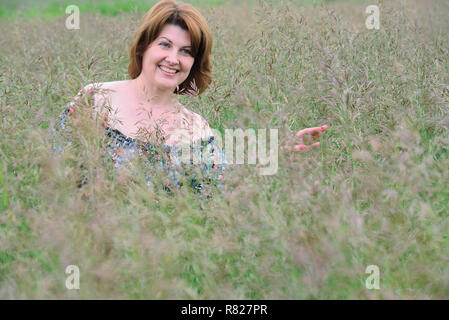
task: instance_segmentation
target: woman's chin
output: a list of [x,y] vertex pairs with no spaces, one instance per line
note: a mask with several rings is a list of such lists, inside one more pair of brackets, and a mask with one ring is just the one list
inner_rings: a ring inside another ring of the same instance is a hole
[[166,82],[162,81],[158,81],[155,85],[156,88],[162,91],[169,91],[173,92],[176,89],[177,85],[169,84]]

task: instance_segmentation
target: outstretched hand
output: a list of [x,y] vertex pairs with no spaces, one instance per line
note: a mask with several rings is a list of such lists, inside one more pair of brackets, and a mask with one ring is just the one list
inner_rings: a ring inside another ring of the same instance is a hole
[[325,125],[320,127],[315,127],[303,129],[297,132],[296,135],[299,139],[300,144],[292,146],[294,150],[299,150],[303,152],[307,152],[319,146],[320,142],[313,143],[313,144],[308,146],[304,143],[310,143],[314,140],[322,136],[325,132],[328,127],[329,129],[329,125]]

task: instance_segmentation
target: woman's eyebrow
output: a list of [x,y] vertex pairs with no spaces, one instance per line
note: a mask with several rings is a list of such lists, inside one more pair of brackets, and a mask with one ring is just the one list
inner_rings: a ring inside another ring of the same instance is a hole
[[[172,44],[174,43],[169,39],[163,36],[158,38],[159,39],[164,38],[165,39]],[[183,48],[189,47],[190,48],[192,47],[190,46],[184,46]]]

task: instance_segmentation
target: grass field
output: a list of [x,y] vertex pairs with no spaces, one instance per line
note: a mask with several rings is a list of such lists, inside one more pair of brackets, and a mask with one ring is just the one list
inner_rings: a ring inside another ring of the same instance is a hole
[[[61,156],[53,155],[48,137],[58,115],[82,87],[90,83],[127,79],[127,47],[144,11],[143,0],[132,10],[91,8],[88,1],[79,1],[81,13],[80,30],[66,30],[64,13],[49,14],[57,5],[34,7],[31,2],[2,1],[0,24],[0,257],[0,298],[5,299],[404,299],[449,299],[449,67],[448,2],[442,0],[424,1],[226,1],[195,1],[209,23],[214,36],[212,86],[199,98],[180,98],[181,103],[205,117],[213,128],[278,128],[280,146],[293,144],[292,138],[299,129],[331,124],[318,149],[306,154],[280,149],[278,174],[271,176],[258,176],[253,165],[232,166],[226,176],[229,191],[206,201],[183,187],[173,195],[147,187],[143,178],[102,166],[100,141],[92,128],[73,134],[74,147]],[[380,5],[380,30],[368,30],[365,25],[367,3]],[[80,270],[80,290],[66,290],[66,266],[77,265]],[[367,265],[379,266],[380,290],[368,290],[365,285]],[[79,176],[87,176],[90,182],[78,189]],[[100,2],[113,8],[122,8],[112,2]]]

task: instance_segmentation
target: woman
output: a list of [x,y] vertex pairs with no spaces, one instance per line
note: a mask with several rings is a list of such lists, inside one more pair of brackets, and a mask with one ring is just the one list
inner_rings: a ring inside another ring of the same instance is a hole
[[[103,116],[107,135],[115,140],[108,147],[117,167],[132,160],[131,154],[136,154],[135,149],[148,151],[148,146],[163,145],[169,149],[170,156],[177,153],[172,150],[181,144],[189,143],[201,148],[200,152],[204,159],[206,172],[214,169],[213,180],[222,183],[224,164],[216,165],[214,159],[219,151],[215,145],[211,128],[203,117],[187,109],[176,100],[174,95],[201,95],[212,81],[210,56],[212,45],[211,33],[205,20],[199,12],[190,5],[170,0],[164,0],[157,3],[143,18],[129,49],[130,61],[128,69],[131,80],[92,84],[85,87],[61,117],[61,127],[65,126],[66,117],[74,112],[79,101],[88,93],[92,100],[92,105]],[[303,135],[310,134],[315,138],[321,136],[329,126],[303,129],[297,133],[301,144],[292,148],[307,151],[318,146],[319,142],[306,146],[303,142]],[[201,184],[194,181],[191,185],[197,189],[203,188]],[[177,178],[173,175],[171,180],[177,183]],[[172,162],[176,162],[176,157],[171,157]]]

